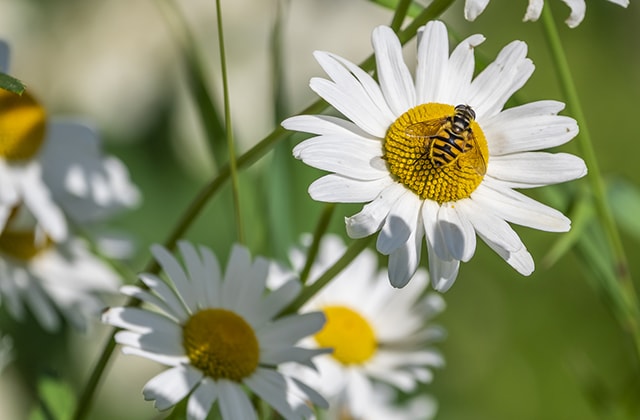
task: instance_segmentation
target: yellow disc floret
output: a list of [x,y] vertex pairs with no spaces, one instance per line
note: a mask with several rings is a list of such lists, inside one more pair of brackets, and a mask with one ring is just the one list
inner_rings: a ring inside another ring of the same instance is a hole
[[259,359],[259,344],[253,328],[241,317],[232,311],[222,309],[204,309],[192,315],[183,328],[183,345],[186,353],[192,365],[214,379],[227,379],[237,382],[252,374],[258,365]]
[[435,103],[427,103],[415,107],[402,114],[388,129],[385,139],[383,156],[387,163],[389,171],[397,180],[415,193],[422,199],[428,199],[440,203],[456,201],[468,197],[482,182],[489,156],[487,142],[482,130],[476,121],[469,118],[467,127],[454,126],[454,116],[456,112],[453,106]]
[[326,318],[326,322],[322,330],[314,336],[317,343],[322,347],[329,347],[334,349],[332,356],[343,364],[361,364],[367,361],[374,355],[377,348],[377,343],[374,331],[368,321],[357,312],[345,306],[329,306],[322,308]]
[[26,91],[22,96],[0,89],[0,156],[8,160],[24,160],[32,157],[37,153],[45,139],[46,114],[43,107]]
[[42,251],[48,248],[52,243],[50,239],[46,237],[42,239],[36,237],[36,233],[32,230],[21,231],[16,231],[4,230],[0,236],[0,252],[17,259],[26,261],[31,259],[37,255]]

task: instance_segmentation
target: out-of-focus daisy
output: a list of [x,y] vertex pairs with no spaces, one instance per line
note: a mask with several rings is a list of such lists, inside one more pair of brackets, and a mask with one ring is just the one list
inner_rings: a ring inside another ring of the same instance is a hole
[[71,238],[59,243],[54,243],[40,231],[34,228],[35,224],[25,209],[21,207],[21,211],[14,212],[9,223],[0,235],[0,306],[16,319],[22,319],[28,309],[44,329],[51,331],[59,329],[62,317],[77,329],[84,329],[90,319],[97,319],[104,306],[102,294],[115,294],[120,283],[117,274],[101,260],[92,254],[83,240],[76,238]]
[[275,318],[299,293],[300,285],[293,279],[272,292],[264,293],[270,264],[266,259],[257,258],[253,263],[246,247],[233,247],[224,276],[214,254],[205,247],[196,248],[187,242],[180,242],[179,246],[185,267],[163,247],[153,246],[152,252],[169,278],[168,283],[153,274],[141,274],[140,278],[150,291],[127,285],[121,289],[124,294],[134,296],[156,308],[150,309],[119,307],[108,309],[103,316],[103,322],[125,329],[116,335],[116,341],[123,345],[123,353],[138,355],[172,367],[148,381],[143,391],[146,400],[154,400],[158,410],[168,409],[187,397],[187,418],[192,419],[205,419],[216,401],[223,419],[251,419],[257,417],[245,388],[269,404],[286,419],[308,418],[313,414],[306,402],[326,408],[326,403],[322,397],[301,382],[279,373],[278,364],[293,362],[311,366],[311,358],[327,350],[306,349],[295,346],[299,340],[319,330],[325,321],[321,312]]
[[[118,159],[102,156],[98,148],[96,134],[89,128],[73,121],[49,122],[45,110],[29,91],[20,96],[0,89],[0,231],[4,226],[12,210],[23,203],[36,218],[40,227],[51,240],[58,242],[66,239],[68,230],[63,210],[78,222],[93,220],[117,207],[134,205],[138,199],[137,189],[129,182],[127,170]],[[7,72],[9,48],[0,40],[0,71]]]
[[[328,319],[323,329],[312,337],[303,340],[302,344],[309,347],[333,348],[333,353],[316,357],[317,371],[297,366],[291,370],[306,382],[312,384],[333,404],[343,408],[337,411],[348,413],[347,418],[368,418],[365,413],[370,412],[372,401],[380,398],[373,386],[378,382],[386,383],[406,392],[413,391],[418,382],[429,383],[432,378],[431,368],[443,366],[443,358],[432,346],[433,342],[443,338],[445,330],[429,322],[444,309],[445,303],[440,295],[432,292],[424,295],[428,282],[428,276],[425,270],[418,270],[410,284],[402,290],[395,289],[388,284],[384,270],[378,270],[377,257],[373,251],[365,250],[349,265],[302,307],[301,312],[322,311]],[[318,257],[310,272],[309,283],[313,283],[317,277],[339,259],[346,250],[342,240],[332,235],[323,237]],[[294,267],[301,268],[305,259],[303,251],[294,250],[291,257]]]
[[[570,9],[570,14],[565,23],[571,28],[575,28],[581,23],[584,18],[586,10],[586,5],[584,0],[562,0]],[[490,0],[466,0],[464,11],[465,18],[470,21],[474,20],[484,11]],[[529,0],[528,6],[523,21],[535,21],[539,19],[544,5],[544,0]],[[629,4],[629,0],[606,0],[626,8]]]
[[327,116],[297,116],[283,121],[283,127],[318,135],[294,147],[294,156],[309,165],[333,173],[316,180],[309,188],[310,197],[325,202],[369,202],[359,213],[346,219],[347,234],[356,239],[379,232],[376,249],[389,257],[389,278],[394,287],[404,287],[418,267],[424,236],[428,247],[430,275],[434,286],[438,291],[447,291],[457,277],[460,261],[469,261],[476,249],[476,234],[521,274],[528,275],[534,270],[533,258],[508,222],[548,231],[568,231],[571,222],[559,212],[527,197],[513,189],[535,187],[572,180],[587,174],[582,159],[566,153],[553,154],[535,151],[566,143],[578,133],[578,126],[572,118],[556,115],[565,105],[554,101],[539,101],[503,110],[505,103],[530,77],[534,69],[524,42],[515,41],[504,47],[494,62],[473,79],[475,47],[485,40],[482,35],[474,35],[461,42],[450,55],[446,27],[435,20],[421,29],[418,50],[418,64],[414,81],[403,59],[400,41],[390,28],[382,26],[375,29],[372,36],[377,65],[378,82],[360,68],[345,59],[326,52],[316,52],[315,57],[332,80],[313,78],[309,86],[350,120]]

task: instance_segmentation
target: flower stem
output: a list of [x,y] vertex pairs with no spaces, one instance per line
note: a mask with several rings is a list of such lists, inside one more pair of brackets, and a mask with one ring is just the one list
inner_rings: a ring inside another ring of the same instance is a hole
[[587,120],[583,112],[565,52],[562,46],[556,25],[549,4],[542,10],[542,20],[546,40],[550,49],[558,78],[568,105],[580,128],[579,138],[577,144],[589,170],[588,176],[598,215],[605,231],[613,254],[613,270],[618,280],[615,288],[603,287],[610,292],[620,294],[621,300],[614,297],[611,301],[621,301],[625,303],[625,307],[617,308],[622,316],[623,327],[632,335],[638,357],[640,360],[640,326],[638,322],[638,301],[621,238],[608,202],[604,182],[588,128]]
[[335,203],[327,203],[324,208],[313,235],[313,241],[307,252],[305,264],[300,274],[300,280],[303,285],[306,284],[311,268],[316,257],[320,246],[320,241],[326,232],[335,209]]
[[220,54],[220,61],[222,77],[225,119],[225,128],[229,158],[229,165],[232,184],[232,192],[238,243],[244,243],[244,235],[240,204],[240,192],[233,134],[231,122],[230,100],[227,71],[223,24],[222,17],[221,0],[216,0],[216,4],[218,35]]

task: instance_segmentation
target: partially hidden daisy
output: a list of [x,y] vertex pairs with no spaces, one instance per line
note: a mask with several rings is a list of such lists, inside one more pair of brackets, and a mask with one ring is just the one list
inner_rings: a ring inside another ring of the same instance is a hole
[[166,410],[187,397],[187,418],[192,419],[205,419],[215,402],[223,419],[256,419],[256,414],[246,390],[265,401],[286,419],[308,418],[313,415],[308,403],[326,408],[326,400],[303,383],[280,373],[277,368],[281,363],[292,362],[312,366],[311,357],[327,351],[297,347],[296,343],[305,336],[315,333],[325,323],[322,313],[295,314],[282,317],[276,317],[300,293],[299,283],[293,279],[267,294],[266,283],[270,261],[257,257],[253,262],[247,249],[238,245],[233,247],[224,275],[215,256],[207,247],[196,247],[184,241],[178,244],[185,267],[162,246],[152,246],[152,252],[167,276],[169,281],[148,273],[141,274],[140,279],[148,287],[148,291],[132,286],[125,286],[120,290],[125,294],[137,298],[154,308],[114,307],[103,313],[103,322],[125,329],[116,334],[116,341],[123,345],[123,352],[147,358],[171,367],[148,381],[143,390],[145,399],[154,401],[158,410]]
[[[411,283],[401,290],[391,287],[385,279],[386,273],[378,268],[377,257],[373,251],[365,250],[302,307],[301,312],[322,311],[328,320],[321,331],[303,340],[302,344],[307,347],[332,348],[334,352],[314,358],[318,370],[297,366],[291,368],[293,373],[314,386],[330,403],[330,412],[346,414],[346,418],[370,418],[373,401],[379,401],[378,408],[387,407],[391,411],[393,398],[388,386],[404,392],[414,391],[418,383],[429,383],[432,379],[431,368],[443,366],[444,360],[432,344],[444,338],[444,330],[430,321],[446,307],[443,298],[437,292],[425,293],[428,283],[428,274],[422,269],[417,271]],[[313,284],[318,277],[341,257],[346,248],[342,240],[336,236],[326,235],[322,240],[317,258],[310,271],[309,284]],[[292,265],[298,270],[302,268],[306,257],[304,251],[295,249],[291,255]],[[420,418],[430,418],[424,410]]]
[[[50,120],[45,109],[28,90],[22,96],[0,89],[0,230],[4,227],[12,211],[20,205],[25,205],[38,221],[38,227],[52,240],[57,242],[64,241],[68,234],[67,216],[79,223],[95,220],[116,208],[132,207],[139,199],[138,189],[129,182],[128,172],[122,163],[113,157],[103,156],[99,149],[97,136],[92,128],[76,120]],[[0,40],[0,71],[7,72],[9,60],[9,47]]]
[[562,213],[516,192],[513,188],[531,188],[575,179],[586,175],[586,166],[580,158],[564,153],[549,153],[536,151],[566,143],[578,133],[578,126],[572,118],[556,115],[565,107],[562,103],[548,100],[502,109],[510,96],[524,85],[534,70],[525,42],[515,41],[503,48],[496,59],[474,78],[474,48],[485,40],[482,35],[474,35],[461,42],[450,55],[446,28],[442,22],[433,21],[421,28],[417,56],[418,62],[414,81],[403,59],[401,44],[392,30],[384,25],[374,29],[372,38],[379,82],[348,60],[327,52],[316,52],[315,57],[331,79],[312,78],[310,87],[349,120],[323,115],[293,116],[282,123],[286,128],[318,135],[299,144],[293,150],[294,156],[311,166],[332,172],[310,184],[309,193],[313,199],[328,202],[367,203],[359,213],[346,219],[347,232],[351,238],[362,238],[378,232],[377,250],[389,257],[389,279],[394,287],[404,287],[419,266],[423,237],[427,244],[430,274],[435,290],[448,291],[458,274],[460,261],[469,261],[476,249],[476,234],[521,274],[528,275],[534,270],[533,259],[519,237],[507,222],[547,231],[563,232],[570,229],[570,221]]
[[[571,28],[575,28],[581,23],[584,18],[586,10],[585,0],[562,0],[570,9],[570,14],[565,23]],[[465,18],[470,21],[474,21],[487,7],[489,0],[466,0],[464,10]],[[544,4],[544,0],[529,0],[528,6],[523,21],[537,21],[541,14]],[[629,4],[629,0],[606,0],[626,8]]]
[[121,282],[119,276],[103,261],[91,253],[87,244],[81,238],[69,237],[64,241],[55,243],[37,228],[33,216],[22,206],[18,211],[13,212],[7,225],[0,235],[0,307],[16,319],[23,320],[28,310],[45,330],[56,331],[61,327],[63,320],[75,328],[83,330],[89,325],[91,320],[97,320],[105,305],[103,298],[110,295],[114,297]]

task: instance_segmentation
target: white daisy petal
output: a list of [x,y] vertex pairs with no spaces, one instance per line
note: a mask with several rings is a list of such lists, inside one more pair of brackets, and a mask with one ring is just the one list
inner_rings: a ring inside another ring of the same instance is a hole
[[140,349],[139,348],[126,346],[127,347],[122,347],[122,353],[126,355],[132,355],[145,358],[163,365],[173,367],[189,363],[189,360],[187,356],[176,356],[156,353]]
[[387,127],[384,123],[384,119],[380,118],[377,112],[372,110],[360,102],[357,97],[351,96],[358,93],[343,89],[343,87],[336,84],[325,79],[317,78],[313,78],[310,82],[310,86],[318,95],[324,99],[345,116],[351,120],[359,127],[367,133],[376,137],[383,138],[386,132]]
[[393,204],[378,236],[376,247],[381,254],[385,255],[389,255],[405,243],[415,228],[417,217],[417,213],[420,208],[420,202],[414,194],[406,189],[403,194],[394,200]]
[[436,291],[443,293],[447,291],[454,283],[458,274],[460,262],[459,260],[451,259],[443,259],[439,257],[432,247],[429,241],[427,241],[430,274],[433,287]]
[[184,349],[181,343],[182,337],[182,331],[177,325],[174,329],[167,328],[162,331],[162,333],[154,332],[143,334],[130,331],[120,331],[116,333],[115,338],[116,342],[124,346],[136,347],[147,352],[163,353],[170,356],[184,356]]
[[[380,82],[380,86],[390,108],[395,115],[400,115],[410,108],[416,105],[416,95],[413,81],[410,73],[404,61],[402,54],[402,48],[398,39],[394,32],[388,27],[384,26],[380,26],[374,29],[372,36],[372,42],[375,53],[378,75]],[[384,137],[388,123],[384,130],[379,137]]]
[[544,0],[529,0],[529,2],[523,21],[537,21],[541,15],[542,9],[544,5]]
[[468,218],[460,216],[456,205],[446,203],[441,205],[438,214],[438,227],[449,251],[451,256],[455,259],[467,262],[474,255],[476,244],[475,231]]
[[492,213],[484,210],[482,206],[477,204],[472,198],[467,200],[461,200],[458,204],[458,208],[471,223],[478,234],[487,239],[497,244],[502,248],[509,252],[516,252],[524,247],[521,240],[517,234],[506,221]]
[[445,260],[451,260],[452,258],[446,242],[438,223],[438,214],[440,210],[440,204],[430,200],[425,200],[422,206],[422,220],[425,232],[427,243],[430,244],[430,250],[434,250],[440,259]]
[[148,311],[143,309],[131,307],[114,307],[106,310],[102,315],[102,321],[117,327],[127,329],[142,334],[154,331],[156,329],[173,329],[175,324],[172,320],[161,314]]
[[199,246],[199,250],[203,260],[204,268],[206,272],[206,278],[204,282],[205,290],[205,294],[200,297],[200,306],[203,308],[209,306],[219,306],[221,281],[222,277],[220,266],[218,260],[211,250],[203,246]]
[[465,19],[469,21],[474,21],[484,10],[488,4],[490,0],[466,0],[465,2],[464,15]]
[[142,273],[137,277],[158,296],[162,299],[171,310],[170,315],[182,321],[187,319],[189,315],[182,301],[178,297],[173,289],[169,287],[166,283],[156,276],[148,273]]
[[580,178],[587,174],[587,169],[583,160],[571,154],[561,153],[554,154],[542,152],[529,152],[493,157],[487,174],[495,178],[508,182],[515,188],[522,188],[549,185]]
[[374,139],[352,122],[336,117],[328,115],[298,115],[285,120],[280,124],[285,128],[294,131],[298,131],[320,135],[338,136],[349,137],[353,136],[357,138],[367,138]]
[[158,245],[152,245],[151,249],[152,253],[162,268],[167,274],[176,288],[177,292],[177,297],[184,302],[186,308],[192,311],[197,307],[196,299],[191,285],[183,268],[174,256],[169,253],[169,251],[162,246]]
[[496,156],[526,151],[530,151],[554,147],[564,144],[576,136],[578,132],[578,127],[575,120],[568,117],[554,115],[564,108],[564,104],[553,101],[541,101],[508,109],[491,118],[482,126],[489,143],[490,156]]
[[204,377],[189,398],[187,405],[187,416],[189,420],[204,420],[208,415],[213,404],[218,399],[217,384],[210,378]]
[[575,28],[581,23],[584,18],[586,10],[586,5],[584,0],[561,0],[568,5],[571,10],[569,17],[564,22],[571,28]]
[[382,148],[379,141],[353,138],[346,139],[338,136],[321,136],[305,141],[294,149],[294,157],[301,160],[308,165],[323,170],[333,172],[337,174],[361,180],[376,180],[388,175],[388,171],[383,171],[372,165],[372,160],[381,156]]
[[444,82],[448,77],[448,67],[447,65],[449,56],[448,35],[445,25],[439,21],[431,21],[425,26],[419,42],[418,53],[418,62],[416,70],[416,89],[417,103],[436,102],[441,102],[444,100],[443,95],[443,86]]
[[250,400],[242,389],[234,382],[227,380],[218,380],[219,390],[219,404],[221,415],[223,420],[229,420],[244,419],[248,420],[257,419],[257,417]]
[[202,379],[202,373],[188,366],[177,366],[159,374],[146,383],[143,389],[144,398],[148,401],[155,400],[155,406],[160,410],[165,410],[173,406],[183,399],[194,387]]
[[309,187],[308,191],[310,195],[314,200],[326,202],[366,202],[374,200],[381,190],[394,182],[387,176],[379,179],[371,180],[358,180],[334,174],[330,174],[322,177],[312,183]]
[[500,245],[492,241],[489,237],[485,237],[479,230],[478,234],[486,243],[492,249],[517,271],[521,274],[527,276],[533,272],[535,267],[533,258],[524,246],[516,251],[507,251]]
[[41,168],[37,165],[29,165],[23,172],[20,181],[23,192],[22,198],[25,204],[34,215],[49,237],[58,242],[64,241],[67,237],[68,233],[66,220],[60,208],[52,201],[50,192],[44,183],[41,177]]
[[382,191],[374,197],[370,203],[364,206],[362,210],[356,215],[346,218],[345,222],[348,235],[352,238],[362,238],[370,235],[380,230],[394,203],[407,191],[399,185],[393,183],[380,191]]
[[474,48],[484,42],[485,36],[475,34],[469,37],[461,42],[454,50],[451,54],[447,68],[447,77],[441,82],[443,85],[442,89],[443,95],[441,101],[444,103],[458,104],[465,102],[467,93],[472,80],[475,66],[474,52]]
[[287,385],[283,376],[276,371],[259,368],[252,375],[245,380],[246,385],[257,395],[272,406],[282,416],[286,419],[292,419],[297,418],[292,408],[288,403],[286,397],[286,393]]
[[413,276],[416,271],[420,261],[422,246],[422,242],[424,233],[421,220],[418,216],[418,208],[415,208],[414,219],[416,222],[410,235],[406,242],[395,250],[389,257],[389,265],[388,274],[391,285],[396,288],[401,288],[405,286]]
[[498,216],[509,222],[540,230],[554,232],[564,232],[570,230],[570,220],[560,212],[554,209],[536,201],[520,193],[507,188],[496,188],[496,185],[490,186],[487,181],[472,194],[472,199],[485,208],[490,209]]

